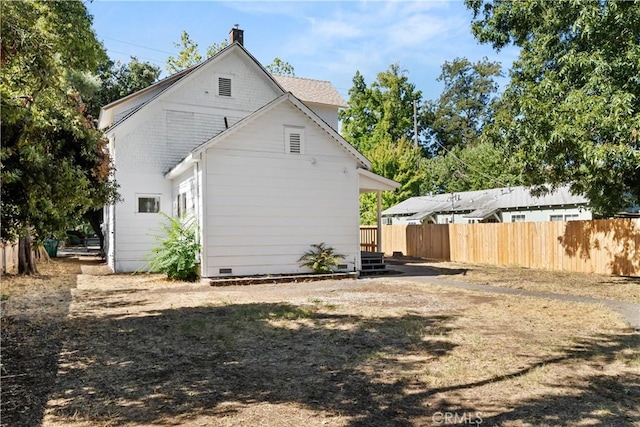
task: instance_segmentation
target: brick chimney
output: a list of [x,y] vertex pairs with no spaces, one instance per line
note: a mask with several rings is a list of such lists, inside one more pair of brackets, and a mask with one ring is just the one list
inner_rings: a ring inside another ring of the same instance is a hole
[[240,44],[241,45],[243,45],[243,35],[244,31],[240,29],[238,24],[235,24],[234,28],[231,29],[229,35],[229,43],[230,45],[236,42]]

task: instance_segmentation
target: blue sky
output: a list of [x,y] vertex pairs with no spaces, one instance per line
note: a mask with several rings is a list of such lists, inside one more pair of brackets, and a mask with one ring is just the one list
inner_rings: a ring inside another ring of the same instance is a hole
[[442,84],[436,81],[444,61],[463,56],[475,62],[485,57],[502,63],[505,73],[517,55],[517,49],[509,48],[497,53],[490,46],[478,44],[470,33],[471,13],[461,1],[287,1],[107,1],[95,0],[86,4],[93,17],[94,29],[113,60],[128,62],[131,55],[158,65],[165,71],[166,57],[179,51],[172,43],[179,41],[182,30],[186,30],[199,47],[204,57],[208,45],[224,41],[235,23],[244,31],[244,45],[263,65],[268,65],[277,57],[294,65],[296,76],[331,81],[346,100],[355,72],[359,70],[368,84],[375,80],[377,74],[395,63],[408,72],[409,79],[423,94],[423,99],[436,99],[442,91]]

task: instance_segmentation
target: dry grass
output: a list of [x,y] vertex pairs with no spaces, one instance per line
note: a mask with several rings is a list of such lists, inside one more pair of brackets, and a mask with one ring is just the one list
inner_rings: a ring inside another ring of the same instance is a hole
[[[58,339],[53,381],[40,400],[49,404],[27,421],[20,412],[7,421],[10,425],[87,426],[139,425],[384,426],[465,424],[516,426],[575,425],[629,426],[640,423],[640,340],[621,319],[602,307],[514,296],[495,296],[393,279],[385,279],[213,288],[205,285],[169,283],[156,276],[78,276]],[[21,286],[13,282],[6,306],[13,319],[21,317],[10,306],[19,299],[16,289],[31,293],[27,279]],[[3,383],[3,424],[8,404]],[[11,369],[39,370],[38,366],[23,365]],[[17,344],[6,340],[3,327],[3,347]],[[30,329],[22,335],[39,333]]]
[[449,262],[432,262],[415,259],[407,262],[407,265],[430,268],[433,272],[433,276],[443,275],[450,279],[502,287],[540,292],[544,292],[592,297],[630,302],[640,304],[640,277],[625,277],[569,272],[558,272],[517,267],[506,267],[483,265],[464,264]]

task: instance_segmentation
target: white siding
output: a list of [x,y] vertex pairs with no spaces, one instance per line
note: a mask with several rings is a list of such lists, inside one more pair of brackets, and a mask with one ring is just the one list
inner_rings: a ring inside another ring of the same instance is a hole
[[556,208],[551,208],[520,211],[503,211],[502,216],[504,222],[512,222],[512,215],[525,215],[525,222],[539,222],[550,221],[550,217],[553,215],[564,215],[578,215],[578,218],[572,218],[570,219],[584,220],[588,220],[592,219],[592,215],[591,211],[585,208],[571,207],[560,207]]
[[[359,259],[358,218],[359,214],[356,161],[318,126],[290,104],[286,103],[245,127],[206,152],[206,220],[206,266],[204,274],[211,277],[220,275],[220,269],[231,268],[234,275],[293,273],[303,271],[296,260],[313,244],[323,242],[348,256],[344,261],[352,270]],[[285,149],[284,126],[304,126],[305,136],[304,152],[300,154],[286,154]]]
[[145,270],[148,261],[147,257],[156,240],[154,236],[158,235],[164,220],[160,213],[138,213],[137,198],[141,195],[157,195],[161,197],[160,206],[161,212],[171,216],[172,211],[171,188],[170,182],[164,179],[162,175],[157,175],[142,173],[126,173],[118,171],[115,176],[121,186],[120,191],[123,201],[116,205],[115,226],[115,272],[123,272]]
[[331,126],[334,130],[338,130],[339,123],[338,116],[338,108],[334,106],[330,106],[322,104],[318,104],[307,102],[305,104],[324,121]]
[[[161,211],[172,216],[177,193],[172,182],[165,179],[164,174],[184,158],[190,151],[280,95],[267,77],[258,73],[256,67],[248,60],[236,54],[230,54],[210,63],[195,71],[151,103],[140,110],[109,133],[115,147],[114,159],[117,171],[115,175],[123,201],[116,204],[110,217],[116,230],[111,239],[114,256],[114,270],[120,272],[144,270],[147,264],[146,257],[155,243],[154,235],[158,232],[163,220],[161,214],[137,213],[137,194],[158,194],[161,198]],[[232,77],[232,97],[217,96],[217,76]],[[178,177],[177,184],[190,186],[190,203],[198,207],[198,201],[193,199],[195,182],[190,176]],[[133,105],[124,104],[115,114],[121,114]]]

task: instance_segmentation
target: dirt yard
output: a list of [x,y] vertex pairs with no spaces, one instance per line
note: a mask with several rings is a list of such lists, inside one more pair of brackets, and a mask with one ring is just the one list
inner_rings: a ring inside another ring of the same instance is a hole
[[[640,337],[619,317],[604,307],[527,297],[486,294],[409,281],[399,276],[372,279],[216,288],[203,284],[172,283],[153,275],[96,275],[104,271],[96,261],[61,259],[41,268],[43,276],[36,278],[2,277],[2,426],[140,426],[159,425],[212,426],[384,426],[479,425],[518,426],[640,426]],[[440,264],[432,275],[467,280],[480,278],[467,267]],[[528,280],[506,268],[499,274],[489,269],[481,274],[506,283],[511,275],[527,286]],[[549,275],[545,286],[560,287],[565,277]],[[593,276],[588,286],[596,290],[604,278]]]

